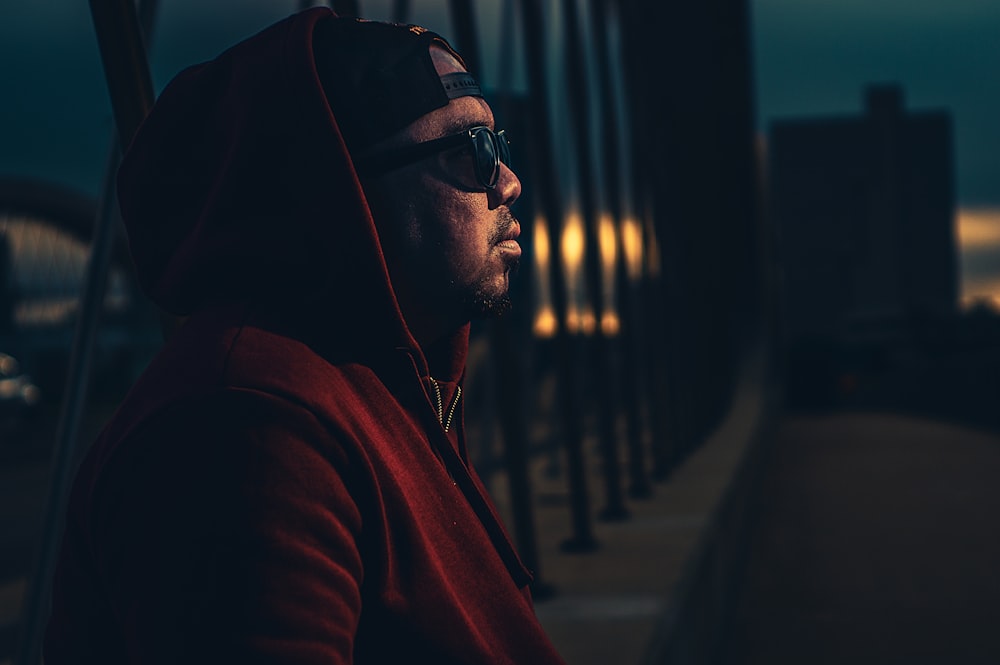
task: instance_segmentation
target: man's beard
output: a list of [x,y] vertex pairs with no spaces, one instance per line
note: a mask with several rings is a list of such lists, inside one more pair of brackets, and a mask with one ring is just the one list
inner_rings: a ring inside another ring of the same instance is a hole
[[[517,273],[519,266],[519,259],[513,258],[507,260],[507,276],[508,288],[503,294],[490,293],[484,286],[485,279],[476,285],[475,289],[463,297],[463,306],[470,319],[481,319],[500,318],[512,309],[512,301],[509,294],[510,282]],[[495,226],[489,238],[491,245],[495,245],[502,241],[516,221],[509,209],[504,207],[498,215]]]
[[[488,293],[481,284],[474,291],[463,298],[463,306],[470,319],[493,319],[502,317],[512,309],[512,301],[508,290],[501,294]],[[508,283],[517,273],[519,266],[519,260],[513,259],[508,262]]]

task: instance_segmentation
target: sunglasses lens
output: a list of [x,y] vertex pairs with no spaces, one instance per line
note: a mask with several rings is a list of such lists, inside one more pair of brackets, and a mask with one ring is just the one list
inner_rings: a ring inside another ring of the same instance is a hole
[[509,167],[511,166],[510,153],[510,149],[505,130],[501,130],[495,134],[496,143],[499,150],[499,158],[501,162]]
[[496,145],[491,132],[486,129],[481,129],[474,134],[473,138],[477,176],[481,184],[491,188],[495,186],[499,176],[498,158]]

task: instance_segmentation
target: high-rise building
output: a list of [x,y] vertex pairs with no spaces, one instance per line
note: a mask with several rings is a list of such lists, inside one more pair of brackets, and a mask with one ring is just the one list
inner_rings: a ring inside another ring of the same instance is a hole
[[867,89],[865,113],[857,116],[781,120],[772,124],[769,143],[771,208],[778,231],[783,280],[785,329],[789,340],[820,337],[838,341],[891,340],[906,332],[915,319],[953,314],[957,305],[958,282],[954,224],[955,204],[951,115],[946,111],[905,111],[900,87],[883,84]]

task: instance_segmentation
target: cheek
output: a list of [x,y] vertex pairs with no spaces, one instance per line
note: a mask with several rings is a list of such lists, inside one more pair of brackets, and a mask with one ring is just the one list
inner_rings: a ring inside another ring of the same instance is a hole
[[455,265],[462,267],[466,272],[480,269],[491,253],[492,223],[492,216],[485,210],[475,206],[471,206],[453,210],[446,230],[448,247]]
[[464,192],[443,184],[437,179],[428,177],[417,181],[417,185],[407,189],[405,184],[395,189],[383,188],[378,193],[394,199],[394,204],[376,206],[387,213],[382,221],[389,223],[383,234],[391,237],[397,251],[392,252],[407,268],[411,275],[427,278],[434,275],[449,282],[465,282],[481,272],[489,261],[493,237],[497,231],[496,211],[490,211],[488,197],[483,192]]
[[436,238],[439,245],[459,254],[472,254],[483,253],[488,245],[490,213],[485,205],[477,200],[476,195],[467,195],[451,197],[437,203],[425,218],[424,230],[428,235],[433,234]]

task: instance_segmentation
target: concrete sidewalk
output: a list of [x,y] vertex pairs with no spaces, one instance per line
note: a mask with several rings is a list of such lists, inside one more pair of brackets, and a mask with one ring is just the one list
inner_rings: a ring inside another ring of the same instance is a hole
[[[652,499],[629,502],[630,519],[619,522],[595,522],[594,533],[601,546],[590,553],[564,553],[559,545],[570,536],[570,515],[565,479],[547,479],[539,463],[533,476],[542,580],[556,589],[553,595],[536,603],[538,617],[569,665],[651,665],[678,648],[701,648],[675,643],[694,636],[677,636],[690,594],[699,593],[705,575],[718,575],[720,571],[705,570],[706,558],[716,557],[726,501],[736,500],[734,484],[765,422],[766,397],[757,371],[752,371],[743,381],[727,418],[712,436],[661,484],[656,485]],[[599,455],[589,455],[591,504],[599,504]],[[494,490],[500,510],[506,511],[508,502],[500,482]],[[708,566],[726,560],[722,556]]]
[[777,430],[763,492],[764,514],[754,540],[727,665],[874,664],[936,665],[946,663],[994,665],[1000,662],[1000,435],[920,418],[880,413],[843,413],[783,418]]

